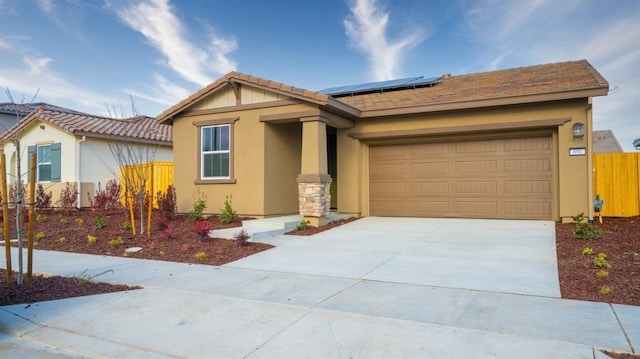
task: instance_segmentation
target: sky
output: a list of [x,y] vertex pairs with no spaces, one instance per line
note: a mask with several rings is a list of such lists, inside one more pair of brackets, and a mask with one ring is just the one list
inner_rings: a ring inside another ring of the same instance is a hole
[[236,71],[314,91],[337,86],[416,76],[435,77],[447,73],[456,75],[574,60],[586,59],[609,81],[609,96],[594,98],[594,129],[611,129],[625,151],[636,151],[631,144],[640,132],[640,0],[476,0],[182,0],[0,0],[0,88],[0,102],[26,102],[45,102],[93,114],[123,117],[138,114],[155,116],[230,71]]

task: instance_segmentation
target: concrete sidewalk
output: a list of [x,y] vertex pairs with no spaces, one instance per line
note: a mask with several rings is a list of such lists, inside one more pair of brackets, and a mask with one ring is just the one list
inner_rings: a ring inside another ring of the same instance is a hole
[[[36,272],[76,276],[87,268],[91,274],[113,269],[98,279],[113,282],[143,285],[146,289],[32,304],[0,307],[0,356],[8,358],[105,358],[245,358],[304,357],[317,358],[380,357],[479,358],[606,358],[597,348],[628,352],[640,347],[640,307],[558,299],[557,279],[537,278],[538,270],[548,277],[553,258],[541,259],[550,246],[544,242],[534,248],[517,238],[537,234],[543,242],[553,238],[552,222],[512,221],[486,221],[407,219],[366,218],[312,237],[280,236],[270,240],[279,247],[220,267],[41,251],[36,252]],[[493,243],[485,239],[493,233],[505,241],[514,240],[510,249],[504,242]],[[496,285],[492,282],[514,282],[532,275],[531,286],[516,283]],[[446,285],[438,284],[442,276],[450,278]],[[450,239],[449,251],[442,241]],[[463,288],[469,284],[480,288]],[[505,270],[513,273],[500,275]]]

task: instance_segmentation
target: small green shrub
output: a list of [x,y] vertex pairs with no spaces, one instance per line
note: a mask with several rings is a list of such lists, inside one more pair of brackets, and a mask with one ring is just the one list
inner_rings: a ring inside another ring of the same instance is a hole
[[602,229],[594,226],[590,223],[584,219],[584,212],[572,217],[572,218],[576,223],[576,227],[573,231],[573,235],[575,238],[579,238],[583,240],[587,240],[592,241],[597,239],[602,232]]
[[231,202],[231,195],[227,196],[226,195],[225,205],[224,203],[224,208],[220,209],[220,213],[219,216],[222,223],[228,224],[234,221],[237,217],[236,211],[232,209]]
[[596,275],[597,278],[601,278],[602,279],[608,277],[609,273],[607,272],[609,271],[601,270],[597,272]]
[[610,287],[608,286],[604,286],[599,289],[599,294],[603,295],[607,295],[611,293],[614,290]]
[[305,230],[310,228],[310,222],[309,220],[305,221],[303,220],[296,226],[296,230],[300,231]]
[[125,221],[124,223],[123,221],[122,228],[124,230],[131,230],[132,228],[132,226],[130,222],[129,221]]
[[40,231],[41,232],[36,233],[36,237],[37,239],[41,239],[45,237],[45,236],[44,232]]
[[88,243],[93,244],[95,244],[97,241],[97,237],[90,234],[88,234],[87,237]]
[[594,259],[593,262],[595,265],[601,268],[610,268],[613,266],[607,261],[606,260],[607,255],[603,253],[599,253]]
[[116,247],[117,247],[124,244],[124,241],[122,237],[120,235],[118,238],[114,239],[112,239],[108,241],[109,245]]
[[195,258],[202,261],[208,259],[208,255],[204,252],[200,252],[195,254]]
[[67,242],[66,241],[67,239],[65,237],[61,237],[57,240],[61,243]]
[[107,221],[108,220],[104,217],[102,216],[98,216],[93,219],[94,228],[97,229],[102,229],[106,223]]
[[36,217],[36,222],[39,222],[37,223],[44,221],[46,218],[46,216],[41,214],[38,214]]
[[194,195],[193,209],[188,214],[188,218],[193,222],[198,221],[204,219],[203,214],[207,207],[206,202],[206,196],[198,191],[197,199]]
[[581,252],[583,256],[590,255],[594,254],[593,253],[593,249],[589,247],[585,247],[582,251],[583,252]]
[[82,218],[76,218],[75,221],[78,225],[83,225],[84,222]]
[[66,225],[68,223],[68,219],[66,218],[61,218],[60,221],[60,223]]

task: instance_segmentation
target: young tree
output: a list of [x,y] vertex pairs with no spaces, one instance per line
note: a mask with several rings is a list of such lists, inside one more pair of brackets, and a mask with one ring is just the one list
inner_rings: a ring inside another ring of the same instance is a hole
[[[145,233],[144,211],[148,196],[152,196],[150,184],[152,172],[150,167],[155,158],[159,145],[154,145],[133,140],[142,135],[145,129],[132,126],[132,131],[129,132],[127,137],[123,137],[122,139],[109,141],[108,145],[111,152],[120,169],[123,181],[122,185],[125,191],[127,200],[132,197],[135,201],[140,215],[140,234]],[[113,106],[108,109],[109,116],[113,118],[118,118],[124,121],[133,121],[139,117],[132,97],[130,96],[132,117],[127,118],[122,110],[118,113]]]
[[[16,234],[18,245],[18,276],[17,281],[18,285],[23,285],[23,249],[22,210],[25,203],[25,193],[23,193],[24,186],[22,178],[23,175],[21,165],[21,154],[22,150],[20,146],[20,122],[26,117],[23,112],[19,110],[20,105],[24,102],[24,94],[20,104],[16,103],[9,88],[5,89],[9,101],[13,106],[16,117],[16,124],[14,128],[14,132],[9,134],[13,139],[15,148],[16,164],[15,190],[16,189],[14,204],[16,209]],[[8,193],[3,193],[3,201],[8,204],[10,199]],[[31,101],[33,103],[39,91],[37,90]],[[7,258],[7,263],[10,263],[10,258]]]

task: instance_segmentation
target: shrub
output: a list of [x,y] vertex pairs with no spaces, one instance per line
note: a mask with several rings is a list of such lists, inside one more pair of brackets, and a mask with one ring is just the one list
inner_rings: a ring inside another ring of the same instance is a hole
[[157,192],[157,201],[159,210],[165,218],[170,219],[174,219],[177,211],[177,199],[175,189],[173,185],[169,185],[165,194],[161,192]]
[[97,241],[97,237],[90,234],[88,234],[87,237],[88,243],[93,244],[95,244]]
[[124,221],[122,225],[122,229],[125,230],[131,230],[132,228],[132,224],[128,221]]
[[108,241],[109,245],[116,247],[124,244],[124,241],[122,237],[120,236],[115,239],[112,239]]
[[200,221],[204,219],[203,214],[207,207],[206,202],[206,196],[198,192],[198,196],[196,199],[194,196],[193,210],[188,213],[188,216],[191,221]]
[[250,237],[250,236],[247,231],[243,228],[238,233],[234,234],[233,238],[235,246],[244,246],[248,245],[248,241]]
[[116,180],[112,179],[107,182],[104,191],[101,187],[102,184],[98,183],[98,188],[93,198],[88,192],[89,202],[91,206],[94,211],[98,211],[110,209],[117,209],[122,208],[121,197],[121,186]]
[[82,218],[76,218],[75,220],[77,224],[81,226],[81,224],[82,226],[84,222]]
[[594,259],[593,262],[595,265],[601,268],[610,268],[613,266],[607,261],[606,260],[607,255],[603,253],[599,253]]
[[168,239],[173,239],[174,237],[174,233],[173,228],[174,227],[169,224],[164,228],[163,228],[161,232],[163,236],[167,238]]
[[38,184],[36,192],[36,200],[35,207],[39,209],[47,209],[51,208],[52,204],[52,192],[50,192],[46,193],[42,185],[43,184]]
[[46,217],[45,215],[38,214],[36,217],[36,222],[38,222],[38,223],[43,221],[47,218]]
[[599,289],[599,293],[602,295],[606,295],[610,294],[613,290],[611,287],[607,286],[604,286]]
[[579,238],[583,240],[587,240],[592,241],[598,238],[601,233],[602,233],[602,229],[594,226],[590,223],[585,221],[584,217],[584,213],[581,213],[575,216],[572,216],[572,218],[576,223],[576,227],[573,231],[573,235],[575,238]]
[[583,256],[590,255],[594,254],[593,253],[593,249],[588,247],[586,247],[581,251],[583,252],[581,252]]
[[200,252],[195,254],[195,258],[199,260],[205,260],[209,257],[208,256],[205,252]]
[[[18,198],[17,197],[18,189],[18,185],[16,181],[15,183],[13,183],[9,189],[9,202],[12,203],[17,203]],[[25,196],[27,192],[26,188],[26,184],[22,181],[20,189],[21,196],[24,203]]]
[[66,239],[65,237],[61,237],[57,240],[61,243],[63,243],[67,240]]
[[108,220],[104,217],[102,216],[98,216],[93,219],[94,228],[97,229],[102,229],[106,223],[107,221]]
[[194,226],[194,230],[197,235],[202,239],[205,239],[208,235],[211,230],[211,224],[209,221],[203,220],[199,220],[195,222]]
[[601,270],[597,272],[596,275],[597,278],[604,278],[608,277],[609,273],[607,272],[609,271]]
[[61,218],[60,221],[61,224],[66,224],[68,223],[68,219],[66,218]]
[[41,232],[36,233],[36,237],[37,239],[41,239],[45,237],[45,236],[44,232],[40,231]]
[[309,220],[305,221],[303,220],[296,226],[296,230],[300,231],[308,229],[310,226],[310,222]]
[[231,196],[229,195],[230,196],[226,196],[226,198],[224,206],[220,211],[219,217],[222,223],[228,224],[234,221],[237,217],[236,211],[234,211],[231,205]]
[[76,184],[71,184],[67,182],[65,187],[62,189],[59,200],[55,203],[66,213],[75,208],[77,201],[78,194],[77,193]]

